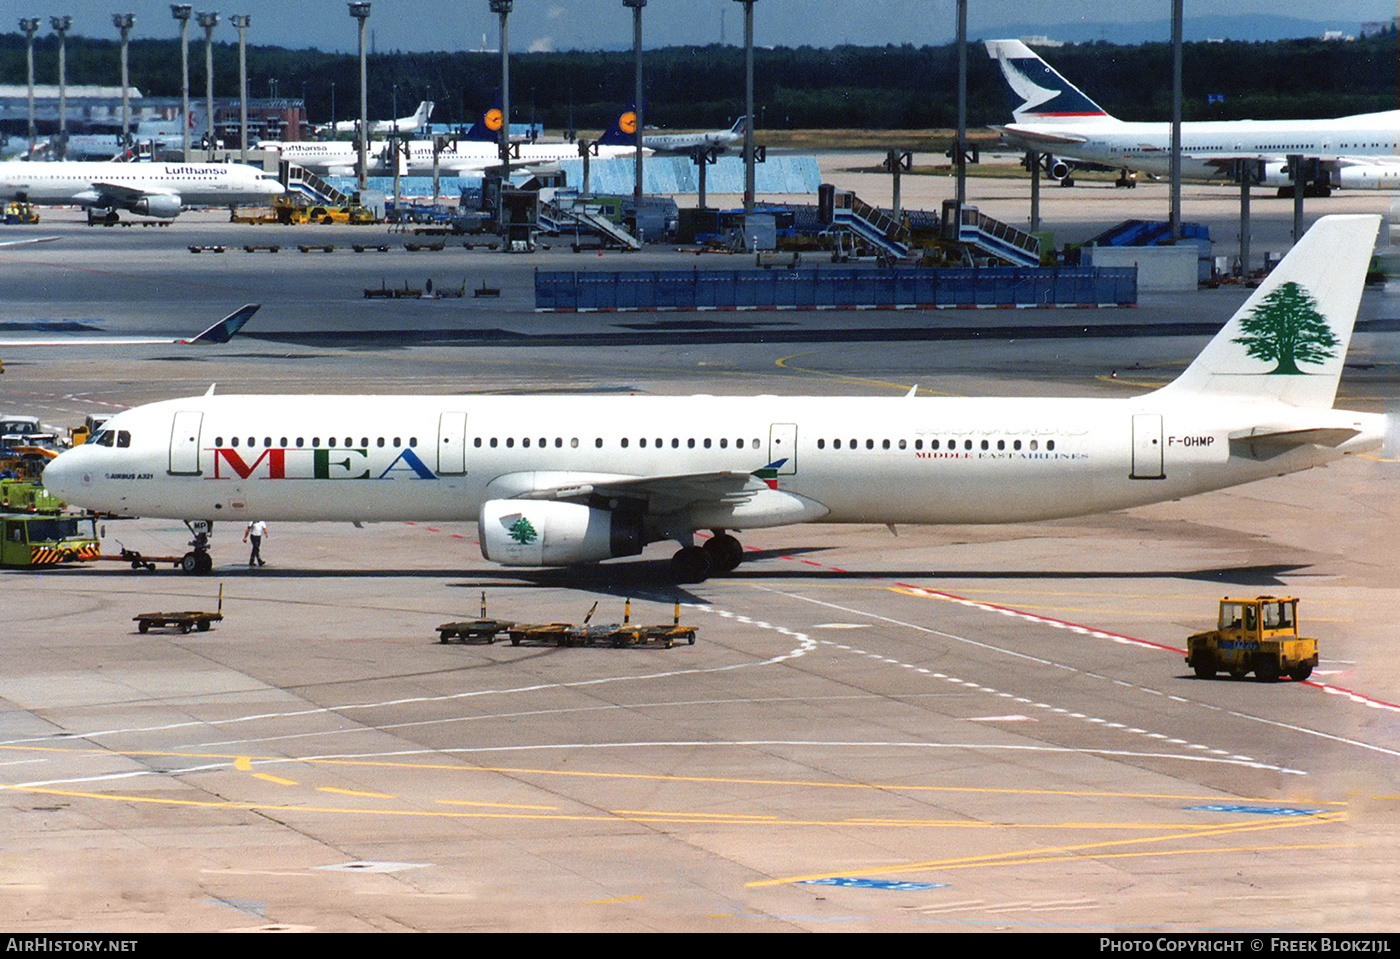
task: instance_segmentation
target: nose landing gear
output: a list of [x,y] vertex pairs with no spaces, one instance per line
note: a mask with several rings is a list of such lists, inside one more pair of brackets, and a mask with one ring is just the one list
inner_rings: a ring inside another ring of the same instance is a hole
[[193,575],[205,575],[211,572],[213,567],[212,557],[209,552],[209,542],[212,531],[212,521],[184,521],[193,537],[189,544],[193,548],[181,558],[180,567],[183,573]]

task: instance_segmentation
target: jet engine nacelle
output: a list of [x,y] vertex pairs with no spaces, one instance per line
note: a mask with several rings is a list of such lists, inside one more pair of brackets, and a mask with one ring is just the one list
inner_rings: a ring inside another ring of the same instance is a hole
[[178,216],[182,209],[180,198],[176,196],[152,195],[135,200],[130,206],[130,211],[142,215],[168,219]]
[[1270,161],[1262,163],[1262,175],[1259,182],[1263,185],[1277,187],[1287,187],[1293,185],[1291,171],[1288,162]]
[[1045,168],[1048,176],[1052,179],[1058,181],[1062,180],[1071,175],[1073,169],[1069,162],[1061,158],[1047,157]]
[[1400,189],[1400,164],[1363,164],[1343,166],[1332,175],[1334,183],[1344,189]]
[[[1347,185],[1344,180],[1345,172],[1341,174],[1329,164],[1306,158],[1302,176],[1305,184],[1305,196],[1327,196],[1331,188]],[[1287,161],[1267,161],[1262,163],[1262,175],[1259,182],[1266,186],[1272,186],[1287,190],[1293,186],[1293,170]],[[1351,184],[1361,189],[1359,182]],[[1395,167],[1396,172],[1400,172],[1400,167]]]
[[605,510],[567,502],[500,499],[485,502],[479,514],[479,539],[483,556],[488,560],[508,566],[554,566],[593,562],[613,557],[635,555],[641,552],[645,544],[641,513],[627,510]]

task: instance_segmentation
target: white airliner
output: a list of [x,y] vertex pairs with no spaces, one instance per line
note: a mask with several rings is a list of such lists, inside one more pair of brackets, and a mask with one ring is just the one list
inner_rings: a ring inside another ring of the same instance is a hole
[[[496,137],[501,121],[498,107],[488,111],[464,136],[451,140],[437,155],[437,169],[442,176],[478,175],[501,165]],[[355,176],[358,162],[358,144],[346,141],[261,141],[257,148],[279,152],[283,159],[323,176]],[[549,167],[580,156],[576,143],[517,143],[512,143],[510,165],[515,171]],[[635,113],[629,108],[623,112],[596,142],[591,155],[605,158],[635,155]],[[434,169],[434,142],[430,140],[412,140],[403,144],[408,153],[402,157],[398,172],[402,175],[431,176]],[[394,152],[388,144],[376,143],[367,156],[367,176],[388,176],[394,174]]]
[[223,344],[231,340],[259,308],[261,304],[247,304],[190,338],[145,338],[139,337],[78,335],[31,338],[0,338],[0,349],[17,348],[158,345]]
[[[1234,160],[1255,161],[1261,165],[1263,184],[1290,188],[1288,157],[1298,155],[1319,161],[1318,177],[1308,186],[1309,192],[1324,194],[1333,187],[1364,189],[1400,189],[1400,109],[1331,119],[1258,121],[1198,121],[1182,123],[1182,176],[1208,178],[1230,175]],[[997,62],[1013,95],[1013,123],[1000,128],[1007,140],[1021,148],[1054,155],[1049,171],[1053,178],[1062,179],[1072,171],[1072,161],[1164,176],[1170,173],[1170,123],[1123,122],[1108,114],[1019,40],[986,40],[987,53]]]
[[18,200],[40,205],[74,205],[101,210],[123,210],[142,215],[166,219],[175,218],[184,208],[198,206],[229,206],[264,203],[286,191],[276,176],[247,165],[234,163],[14,162],[0,163],[0,200]]
[[662,134],[646,134],[643,138],[643,146],[658,153],[678,153],[687,152],[697,149],[707,149],[722,153],[743,140],[748,117],[740,117],[730,129],[690,133]]
[[[370,121],[369,136],[385,136],[396,132],[401,133],[417,131],[427,125],[435,105],[433,101],[421,101],[413,115],[391,120]],[[358,133],[359,125],[358,119],[317,126],[317,133],[332,134]]]
[[130,141],[124,141],[119,130],[104,134],[71,134],[61,145],[57,135],[37,144],[34,153],[27,156],[30,161],[54,159],[61,152],[62,159],[69,162],[88,160],[96,161],[127,160],[135,145],[148,143],[156,155],[181,148],[185,130],[189,131],[196,142],[200,137],[193,132],[205,129],[207,116],[203,105],[193,103],[186,119],[146,119],[133,122]]
[[[1164,501],[1298,471],[1382,445],[1386,416],[1332,408],[1378,227],[1377,216],[1333,216],[1318,222],[1176,381],[1154,392],[1131,398],[905,398],[650,396],[269,396],[208,394],[141,406],[112,416],[94,441],[57,457],[43,480],[64,501],[107,513],[200,521],[477,521],[484,557],[509,566],[564,566],[638,554],[650,542],[674,540],[676,578],[691,582],[738,565],[744,553],[733,531],[809,522],[905,524],[1025,522],[1103,512]],[[697,548],[693,534],[705,529],[717,534]]]

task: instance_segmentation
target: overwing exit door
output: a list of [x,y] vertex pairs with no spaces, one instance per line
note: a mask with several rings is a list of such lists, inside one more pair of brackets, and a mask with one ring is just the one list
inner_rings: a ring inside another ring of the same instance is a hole
[[797,471],[797,424],[771,424],[770,429],[770,440],[768,458],[770,463],[782,460],[786,461],[776,471],[776,475],[795,475]]

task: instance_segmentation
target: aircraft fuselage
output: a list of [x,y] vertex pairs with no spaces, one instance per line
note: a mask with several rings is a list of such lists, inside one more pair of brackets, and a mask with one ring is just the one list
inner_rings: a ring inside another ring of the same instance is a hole
[[[1044,399],[1032,404],[1009,399],[757,397],[542,397],[208,396],[162,402],[116,415],[105,428],[128,436],[126,445],[86,445],[65,453],[50,466],[44,481],[61,496],[90,508],[119,514],[186,519],[346,520],[472,520],[486,500],[516,497],[542,487],[727,470],[750,472],[781,459],[774,482],[781,497],[759,495],[727,515],[720,506],[678,503],[672,514],[681,527],[745,529],[805,521],[877,523],[995,523],[1068,517],[1168,500],[1290,472],[1379,445],[1384,429],[1381,415],[1253,403],[1155,403],[1152,394],[1134,400]],[[1335,447],[1303,446],[1282,451],[1256,450],[1232,436],[1263,421],[1298,429],[1355,431],[1355,437]]]

